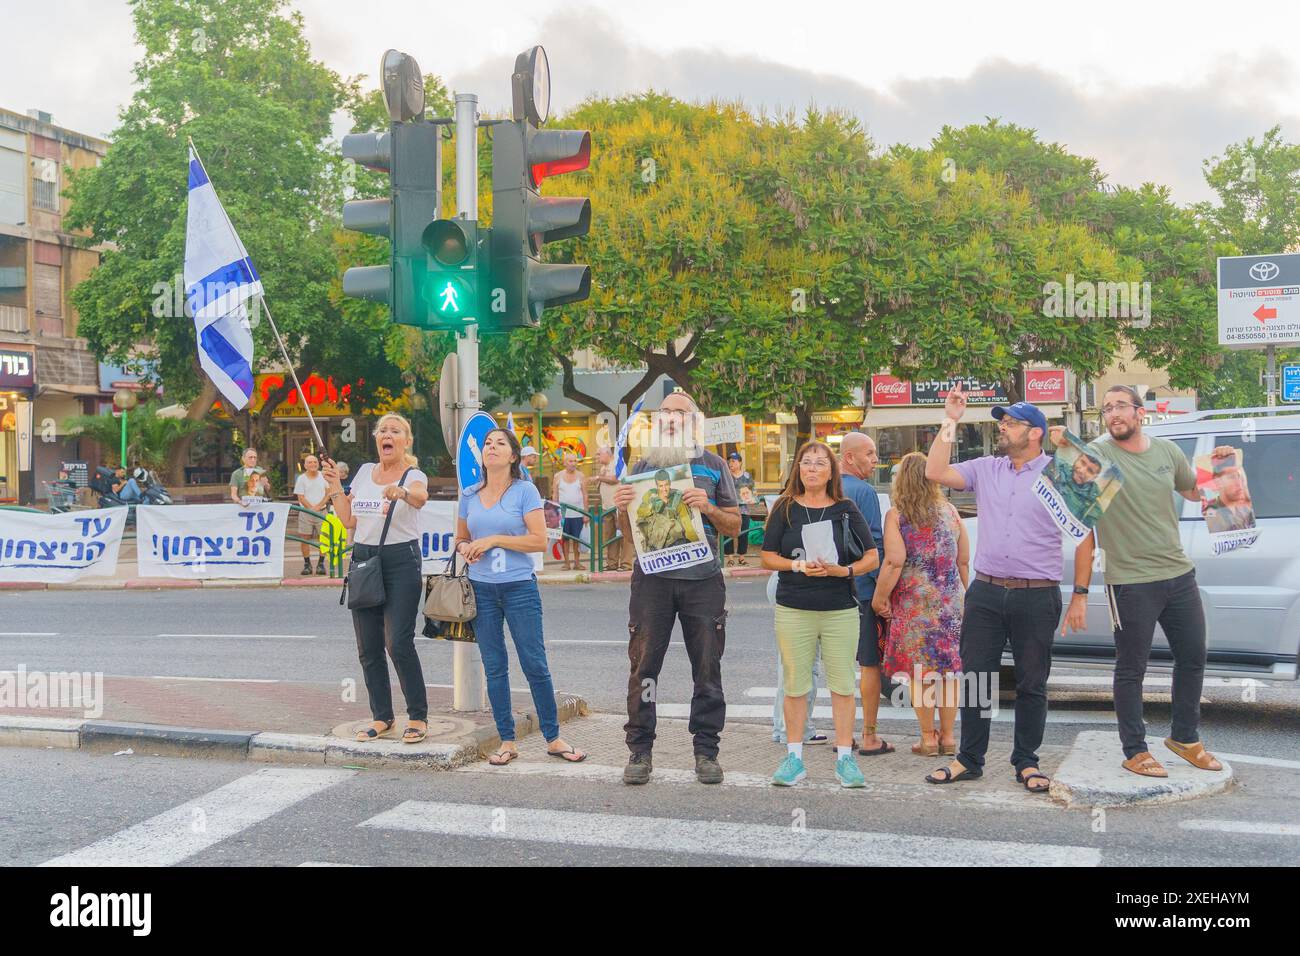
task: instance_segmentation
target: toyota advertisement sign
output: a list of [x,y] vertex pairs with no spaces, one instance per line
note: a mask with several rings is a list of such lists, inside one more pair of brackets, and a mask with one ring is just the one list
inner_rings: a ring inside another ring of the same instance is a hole
[[1218,258],[1218,312],[1219,344],[1232,348],[1247,348],[1300,343],[1300,253],[1226,257]]

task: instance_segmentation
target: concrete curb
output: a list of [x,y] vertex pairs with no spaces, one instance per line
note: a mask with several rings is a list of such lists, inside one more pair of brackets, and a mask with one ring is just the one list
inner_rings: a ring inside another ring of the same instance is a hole
[[1079,733],[1070,752],[1057,770],[1050,786],[1049,795],[1068,809],[1082,809],[1165,804],[1220,794],[1235,786],[1235,775],[1232,767],[1221,759],[1224,770],[1217,772],[1198,770],[1160,744],[1154,747],[1152,753],[1168,772],[1168,778],[1151,778],[1132,773],[1121,766],[1125,756],[1115,731],[1084,731]]
[[[362,744],[337,737],[266,732],[221,730],[125,722],[0,715],[0,746],[82,749],[100,753],[116,753],[130,748],[135,754],[216,759],[245,759],[258,762],[437,771],[451,770],[483,758],[501,744],[494,725],[485,726],[448,741],[429,741],[415,745],[385,740]],[[556,700],[560,723],[590,714],[586,700],[576,695],[557,693]],[[522,737],[539,731],[537,716],[530,711],[516,717],[516,737]]]

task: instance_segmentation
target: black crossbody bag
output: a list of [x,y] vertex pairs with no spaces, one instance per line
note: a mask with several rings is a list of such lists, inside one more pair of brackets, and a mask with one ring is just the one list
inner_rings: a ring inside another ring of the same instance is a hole
[[865,546],[851,526],[848,512],[842,514],[839,522],[841,534],[840,546],[845,561],[851,565],[862,559],[865,554]]
[[[339,603],[343,604],[346,597],[349,610],[363,609],[382,605],[386,598],[382,569],[381,554],[397,503],[395,499],[390,503],[375,554],[366,559],[353,561],[345,577]],[[408,467],[399,480],[398,487],[402,487],[412,468]]]

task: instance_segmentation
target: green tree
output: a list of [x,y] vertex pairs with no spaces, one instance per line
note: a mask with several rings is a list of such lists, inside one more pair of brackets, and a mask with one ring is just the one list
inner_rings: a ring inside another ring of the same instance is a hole
[[[205,427],[202,422],[181,418],[158,417],[157,412],[163,403],[154,399],[127,412],[127,456],[123,466],[129,468],[140,466],[157,471],[163,470],[174,445]],[[67,432],[91,439],[107,451],[119,452],[121,445],[121,419],[108,414],[72,416],[62,424]]]
[[[395,373],[383,358],[384,329],[347,322],[329,296],[337,259],[333,227],[341,201],[341,166],[331,138],[331,114],[343,104],[350,86],[310,55],[300,14],[287,12],[285,0],[228,0],[218,5],[202,0],[131,0],[136,40],[144,52],[135,69],[136,91],[122,113],[104,162],[71,177],[69,225],[88,230],[91,242],[108,244],[99,267],[72,292],[81,318],[79,330],[100,358],[139,369],[166,388],[169,399],[190,403],[186,417],[202,420],[218,395],[198,366],[193,322],[176,302],[185,246],[187,137],[192,137],[222,201],[263,280],[267,298],[300,378],[317,369],[374,386]],[[254,313],[257,366],[276,367],[283,363],[268,324]],[[289,380],[257,416],[237,416],[242,429],[260,444],[274,409],[293,387]],[[179,442],[170,465],[176,470],[189,443]]]

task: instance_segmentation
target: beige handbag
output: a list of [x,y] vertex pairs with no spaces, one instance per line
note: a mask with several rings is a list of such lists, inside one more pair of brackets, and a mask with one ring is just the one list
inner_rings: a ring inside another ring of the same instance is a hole
[[467,576],[468,565],[461,573],[456,573],[455,568],[457,557],[453,554],[446,563],[446,569],[443,573],[429,576],[423,612],[424,616],[432,620],[453,623],[468,622],[476,617],[476,600],[472,586]]

